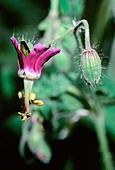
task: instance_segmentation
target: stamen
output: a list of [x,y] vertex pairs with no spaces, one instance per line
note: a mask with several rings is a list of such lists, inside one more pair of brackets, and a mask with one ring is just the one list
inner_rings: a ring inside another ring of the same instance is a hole
[[31,92],[29,97],[30,101],[32,101],[36,99],[36,94],[32,92]]
[[18,97],[19,99],[23,99],[24,97],[24,96],[20,90],[18,93]]
[[32,113],[24,113],[18,112],[18,113],[21,117],[22,122],[23,121],[27,120],[31,117]]
[[40,106],[44,104],[45,103],[41,100],[34,100],[33,103],[34,104],[38,106]]

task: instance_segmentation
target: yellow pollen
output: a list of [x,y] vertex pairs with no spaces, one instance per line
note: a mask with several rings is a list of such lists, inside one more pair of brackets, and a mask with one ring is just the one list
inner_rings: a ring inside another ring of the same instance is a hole
[[33,103],[34,104],[38,106],[40,106],[44,104],[45,103],[41,100],[34,100]]
[[21,91],[19,91],[18,94],[19,99],[22,99],[23,97],[23,95]]
[[32,101],[36,99],[36,94],[32,92],[31,92],[29,97],[30,101],[31,99]]

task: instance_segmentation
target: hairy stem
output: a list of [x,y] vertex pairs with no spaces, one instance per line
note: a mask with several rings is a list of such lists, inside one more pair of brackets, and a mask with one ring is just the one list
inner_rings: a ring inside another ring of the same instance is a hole
[[[74,30],[74,36],[77,30],[78,31],[78,27],[83,26],[84,26],[85,36],[85,49],[87,50],[91,48],[90,39],[89,25],[87,21],[87,20],[84,19],[78,22],[73,21],[74,26],[76,26]],[[80,32],[76,33],[78,34]],[[75,37],[76,39],[76,36]]]
[[95,129],[97,136],[97,137],[99,144],[100,152],[101,156],[104,169],[105,170],[111,170],[115,169],[113,167],[112,159],[111,158],[111,154],[109,149],[108,142],[106,134],[106,130],[105,123],[104,114],[102,110],[99,102],[96,95],[94,90],[91,90],[94,103],[93,109],[92,110],[94,114],[93,114]]
[[44,46],[51,44],[58,42],[58,41],[63,39],[70,34],[72,34],[74,30],[74,27],[73,27],[69,29],[63,34],[57,38],[43,45],[46,45]]
[[54,2],[54,0],[50,0],[51,7],[50,8],[50,13],[56,16],[60,15],[58,14],[59,12],[58,13],[59,9],[58,10],[59,6],[59,0],[55,0]]
[[[47,45],[52,44],[58,42],[58,41],[63,39],[70,34],[74,33],[73,34],[75,35],[77,30],[78,30],[79,27],[83,25],[85,30],[85,47],[86,49],[90,49],[90,40],[89,27],[88,23],[86,20],[82,20],[77,22],[73,21],[73,27],[69,28],[66,32],[57,38],[43,45]],[[80,38],[78,41],[80,42]]]
[[104,170],[113,170],[113,166],[111,158],[111,154],[109,150],[108,143],[107,139],[105,126],[105,122],[103,114],[99,115],[95,118],[95,128],[99,144],[100,152],[102,158],[102,162],[103,164]]

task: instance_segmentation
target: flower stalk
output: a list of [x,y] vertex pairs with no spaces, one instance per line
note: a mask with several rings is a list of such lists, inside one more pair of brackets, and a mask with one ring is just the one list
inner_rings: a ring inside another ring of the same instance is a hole
[[90,38],[89,25],[87,21],[88,20],[84,20],[84,19],[79,22],[83,23],[85,32],[85,49],[87,50],[91,49]]
[[[76,38],[76,32],[77,30],[77,35],[79,30],[77,29],[82,26],[83,26],[85,33],[85,48],[86,50],[90,50],[91,49],[90,38],[89,24],[88,24],[87,20],[83,19],[83,20],[76,22],[77,21],[73,20],[73,25],[75,26],[74,33],[76,39],[78,36],[78,34]],[[80,41],[80,40],[79,39],[79,41]]]
[[44,44],[45,46],[50,44],[50,45],[55,43],[65,38],[67,37],[65,36],[69,36],[68,35],[73,33],[75,28],[76,27],[73,27],[69,28],[66,32],[55,39],[51,41]]
[[100,151],[101,156],[104,169],[105,170],[114,170],[111,158],[111,153],[110,153],[107,139],[105,126],[105,122],[103,114],[101,112],[101,114],[95,117],[95,123],[94,121],[96,133],[97,134],[97,138],[99,143]]
[[104,168],[104,170],[114,170],[113,165],[112,158],[109,147],[108,142],[106,131],[105,122],[104,114],[100,104],[95,93],[95,90],[93,89],[91,89],[91,93],[94,106],[93,104],[92,109],[93,114],[92,116],[94,124],[95,132],[96,132],[97,138],[99,145],[100,155],[101,153],[102,164]]
[[69,35],[70,34],[74,34],[72,33],[76,34],[75,33],[78,29],[79,27],[83,25],[85,30],[85,44],[86,48],[90,48],[90,41],[89,30],[89,26],[87,21],[83,19],[83,20],[77,22],[74,20],[72,21],[73,25],[74,26],[70,28],[65,32],[63,32],[65,33],[61,35],[55,39],[51,41],[44,44],[45,46],[50,44],[50,45],[59,41],[65,38],[67,38],[65,37]]

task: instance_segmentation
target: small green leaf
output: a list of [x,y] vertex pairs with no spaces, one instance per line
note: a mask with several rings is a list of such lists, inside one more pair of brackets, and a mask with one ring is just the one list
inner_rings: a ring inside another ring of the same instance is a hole
[[66,50],[62,47],[61,49],[62,51],[59,55],[58,53],[58,57],[57,55],[54,60],[55,60],[55,64],[59,71],[64,72],[66,72],[70,70],[71,62],[70,58],[70,54],[68,55]]
[[74,97],[69,95],[70,94],[65,94],[61,96],[62,103],[64,110],[67,110],[74,111],[83,107],[80,101],[75,98]]
[[45,75],[41,77],[40,81],[38,82],[40,83],[35,82],[33,91],[36,92],[36,95],[37,93],[39,98],[42,97],[42,99],[48,97],[55,97],[60,95],[64,93],[65,93],[65,90],[66,92],[68,85],[69,87],[70,81],[62,74],[53,74],[49,77],[45,76]]

